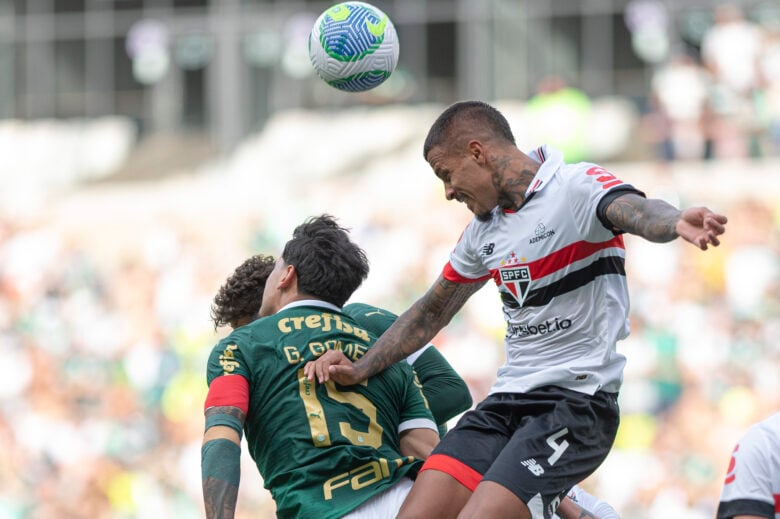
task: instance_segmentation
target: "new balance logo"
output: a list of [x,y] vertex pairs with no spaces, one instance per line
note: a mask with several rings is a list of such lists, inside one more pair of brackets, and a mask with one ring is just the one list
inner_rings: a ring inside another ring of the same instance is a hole
[[495,244],[491,242],[483,246],[481,250],[481,255],[486,256],[493,254],[494,250]]
[[537,463],[536,459],[529,459],[521,462],[521,464],[527,468],[533,475],[538,476],[543,475],[544,471],[543,467]]

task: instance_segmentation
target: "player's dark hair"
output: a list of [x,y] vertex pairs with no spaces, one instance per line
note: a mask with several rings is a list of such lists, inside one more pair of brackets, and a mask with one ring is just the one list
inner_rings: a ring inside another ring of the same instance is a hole
[[275,265],[274,257],[261,255],[254,255],[241,264],[219,289],[211,306],[211,318],[214,323],[215,331],[219,326],[232,325],[244,319],[252,320],[257,317],[262,301],[262,297],[266,282]]
[[366,253],[349,239],[348,230],[340,226],[331,215],[322,215],[308,219],[294,230],[292,239],[287,242],[282,253],[284,262],[295,267],[297,274],[298,291],[341,307],[367,277],[369,269]]
[[456,122],[463,122],[468,128],[486,133],[493,138],[498,138],[515,144],[515,139],[509,124],[505,117],[495,108],[488,104],[480,101],[463,101],[452,104],[442,112],[430,128],[424,144],[423,155],[426,160],[431,149],[454,137],[450,132]]

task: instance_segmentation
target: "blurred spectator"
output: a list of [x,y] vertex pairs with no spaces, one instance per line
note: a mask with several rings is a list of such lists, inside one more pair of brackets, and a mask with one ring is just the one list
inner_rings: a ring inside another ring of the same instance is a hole
[[762,126],[766,134],[764,145],[767,155],[780,155],[780,27],[771,27],[766,30],[759,62],[759,76],[761,88],[761,94],[759,112],[762,116]]
[[760,26],[746,19],[740,6],[732,3],[723,3],[716,7],[714,13],[714,24],[703,36],[701,47],[703,64],[710,70],[714,79],[712,103],[716,118],[713,125],[714,152],[717,157],[731,157],[758,156],[760,152],[758,146],[758,124],[754,102],[754,98],[758,84],[758,64],[762,46],[762,30]]
[[710,110],[709,101],[711,85],[711,78],[704,68],[699,65],[695,58],[685,51],[679,51],[669,59],[667,63],[656,70],[652,78],[650,98],[654,115],[658,117],[655,122],[663,158],[667,160],[686,159],[700,159],[710,155],[711,142],[707,130],[708,118]]
[[567,162],[572,163],[588,160],[588,124],[591,111],[591,102],[588,96],[582,91],[567,84],[565,80],[559,76],[547,76],[537,84],[536,93],[527,101],[526,110],[529,137],[537,144],[549,144],[562,152]]

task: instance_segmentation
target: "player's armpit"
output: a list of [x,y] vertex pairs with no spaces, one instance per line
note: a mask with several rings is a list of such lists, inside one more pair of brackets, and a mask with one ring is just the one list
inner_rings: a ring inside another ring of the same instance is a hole
[[400,450],[402,455],[407,456],[413,456],[422,459],[427,458],[433,449],[439,442],[439,437],[437,431],[427,428],[416,428],[407,430],[400,432]]

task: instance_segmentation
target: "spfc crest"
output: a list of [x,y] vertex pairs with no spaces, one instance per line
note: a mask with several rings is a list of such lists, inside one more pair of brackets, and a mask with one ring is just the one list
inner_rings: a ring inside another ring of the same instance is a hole
[[499,268],[500,278],[502,283],[513,296],[521,307],[528,292],[531,279],[529,266],[508,265]]

